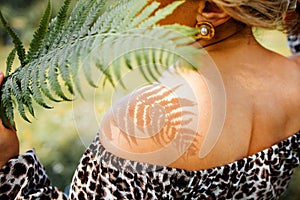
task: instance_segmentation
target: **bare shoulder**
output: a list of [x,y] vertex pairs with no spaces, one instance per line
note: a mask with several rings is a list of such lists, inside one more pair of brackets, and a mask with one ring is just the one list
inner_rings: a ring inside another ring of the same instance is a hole
[[[297,59],[293,58],[288,59],[282,67],[280,72],[283,76],[283,83],[282,83],[285,87],[284,89],[287,91],[290,96],[286,96],[288,97],[287,100],[290,100],[293,105],[300,107],[300,54]],[[299,114],[300,116],[300,110],[296,110]]]
[[292,90],[290,91],[296,90],[294,94],[295,95],[297,96],[299,94],[300,82],[300,55],[296,58],[295,56],[286,58],[284,56],[277,66],[279,70],[278,71],[279,74],[282,78],[282,82],[283,80],[287,87],[286,89],[290,88]]
[[300,56],[297,57],[293,56],[294,57],[290,57],[283,62],[284,63],[281,67],[279,73],[280,74],[282,78],[278,84],[277,83],[278,89],[277,93],[280,93],[284,104],[287,111],[288,119],[287,123],[288,125],[287,136],[300,130],[300,74]]
[[294,61],[299,65],[300,65],[300,53],[296,54],[289,56],[290,59]]
[[[176,160],[189,148],[193,146],[195,152],[199,144],[193,145],[198,138],[199,134],[204,132],[205,124],[209,124],[207,120],[211,118],[209,117],[210,105],[209,98],[204,95],[209,94],[206,90],[205,83],[201,84],[202,77],[196,71],[191,71],[180,74],[171,71],[167,71],[161,78],[159,82],[139,88],[123,98],[114,105],[106,115],[103,120],[100,138],[101,142],[107,150],[121,157],[132,160],[141,161],[162,165],[168,165]],[[198,87],[195,87],[191,84],[197,82]],[[199,124],[200,120],[202,124]]]

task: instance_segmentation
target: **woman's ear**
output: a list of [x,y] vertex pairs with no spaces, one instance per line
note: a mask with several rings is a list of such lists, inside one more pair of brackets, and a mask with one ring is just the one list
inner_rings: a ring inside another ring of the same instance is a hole
[[210,1],[201,1],[199,4],[198,14],[197,17],[197,21],[199,22],[203,21],[207,21],[213,24],[214,27],[216,27],[228,21],[231,17],[231,16],[227,14],[224,10],[219,7],[214,3]]

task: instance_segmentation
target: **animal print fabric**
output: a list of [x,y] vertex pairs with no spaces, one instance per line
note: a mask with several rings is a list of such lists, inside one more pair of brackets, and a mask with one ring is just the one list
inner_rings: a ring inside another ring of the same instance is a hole
[[0,169],[0,200],[25,199],[39,199],[43,200],[50,199],[67,199],[63,193],[59,191],[56,187],[51,186],[50,182],[47,176],[43,167],[40,163],[33,150],[30,150],[24,154],[10,160],[5,166]]
[[[75,173],[73,179],[69,199],[134,199],[138,200],[143,199],[185,199],[189,200],[194,199],[216,200],[233,199],[253,199],[270,200],[277,199],[285,192],[295,168],[300,164],[300,131],[298,133],[280,142],[265,150],[253,155],[226,165],[205,170],[193,171],[189,171],[137,162],[124,159],[116,156],[105,150],[99,141],[98,136],[85,152]],[[68,199],[65,195],[56,188],[51,185],[43,167],[40,163],[33,150],[28,152],[15,158],[10,160],[0,171],[0,199]]]
[[288,44],[290,49],[293,54],[299,53],[300,51],[300,34],[298,35],[288,35]]

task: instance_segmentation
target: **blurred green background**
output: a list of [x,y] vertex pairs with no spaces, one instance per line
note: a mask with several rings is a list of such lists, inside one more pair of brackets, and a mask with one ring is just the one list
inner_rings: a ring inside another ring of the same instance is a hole
[[[92,99],[91,101],[77,100],[73,103],[65,102],[54,105],[56,109],[48,110],[37,109],[36,118],[30,124],[18,118],[16,120],[21,147],[21,153],[33,147],[35,148],[37,154],[44,165],[53,184],[63,190],[67,187],[71,180],[79,160],[86,147],[92,140],[98,129],[98,124],[104,112],[111,105],[109,93],[112,91],[108,88],[107,90],[98,92],[96,95],[93,89],[86,93],[91,94],[87,99]],[[25,44],[29,43],[42,15],[43,11],[46,8],[47,0],[0,0],[0,8],[6,18],[22,39]],[[276,31],[255,30],[257,39],[265,46],[283,55],[289,55],[290,51],[287,47],[285,35]],[[11,40],[0,25],[0,70],[5,71],[5,66],[6,58],[12,47]],[[287,192],[281,199],[294,200],[300,199],[300,169],[298,168]],[[57,13],[63,2],[59,0],[52,0],[53,10],[53,17]],[[97,98],[97,105],[93,102]]]

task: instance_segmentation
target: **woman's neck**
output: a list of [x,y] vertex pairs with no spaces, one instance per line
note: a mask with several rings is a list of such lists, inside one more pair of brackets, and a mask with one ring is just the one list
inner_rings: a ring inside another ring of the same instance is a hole
[[[252,32],[251,27],[245,25],[241,23],[236,22],[235,20],[231,19],[226,23],[222,25],[215,28],[216,33],[214,38],[210,40],[206,41],[207,40],[199,40],[198,42],[201,46],[201,48],[205,48],[205,50],[210,51],[215,51],[219,49],[223,51],[224,53],[225,48],[229,48],[227,47],[233,46],[237,47],[237,45],[240,46],[244,44],[248,44],[251,40],[255,40],[252,34]],[[245,40],[247,41],[242,41]]]

